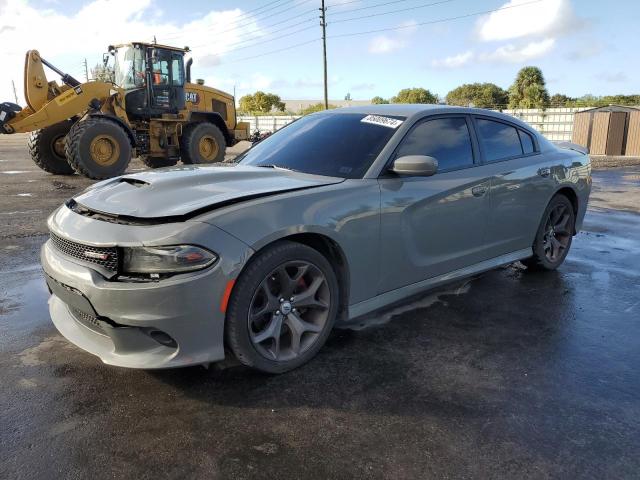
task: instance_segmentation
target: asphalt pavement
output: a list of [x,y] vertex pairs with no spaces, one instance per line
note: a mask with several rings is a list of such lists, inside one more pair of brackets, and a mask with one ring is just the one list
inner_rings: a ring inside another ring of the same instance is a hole
[[335,331],[317,358],[302,368],[281,376],[262,375],[233,364],[162,371],[127,370],[108,366],[69,343],[57,333],[47,314],[47,293],[38,262],[38,250],[46,238],[45,218],[51,210],[91,182],[78,177],[56,177],[41,172],[28,159],[20,136],[0,138],[0,478],[295,478],[640,478],[640,167],[594,171],[594,188],[583,231],[575,239],[566,263],[555,273],[529,273],[519,263],[504,267],[366,318],[357,329]]

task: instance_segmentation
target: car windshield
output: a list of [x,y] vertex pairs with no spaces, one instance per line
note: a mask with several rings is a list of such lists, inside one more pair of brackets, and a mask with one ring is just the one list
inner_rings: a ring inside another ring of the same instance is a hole
[[288,169],[305,173],[345,178],[362,178],[373,162],[393,135],[404,117],[376,116],[353,113],[322,113],[304,117],[296,121],[257,144],[238,159],[240,164]]
[[120,47],[115,53],[114,76],[114,83],[124,89],[131,89],[144,86],[145,65],[144,54],[144,50],[137,46]]

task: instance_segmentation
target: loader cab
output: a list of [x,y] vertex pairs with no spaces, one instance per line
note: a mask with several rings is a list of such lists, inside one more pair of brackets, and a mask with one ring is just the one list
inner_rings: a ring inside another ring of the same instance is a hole
[[125,105],[127,114],[135,118],[147,118],[160,117],[164,114],[176,114],[185,108],[185,80],[184,55],[188,48],[183,49],[154,44],[140,43],[133,43],[109,47],[109,52],[115,57],[114,70],[114,83],[125,90]]

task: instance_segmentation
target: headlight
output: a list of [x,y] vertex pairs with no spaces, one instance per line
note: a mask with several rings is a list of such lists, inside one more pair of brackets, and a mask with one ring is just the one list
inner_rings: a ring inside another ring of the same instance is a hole
[[175,273],[191,271],[206,268],[215,262],[218,257],[212,252],[206,249],[200,247],[189,245],[176,245],[178,246],[154,247],[127,247],[123,249],[124,253],[123,258],[123,272],[128,273]]

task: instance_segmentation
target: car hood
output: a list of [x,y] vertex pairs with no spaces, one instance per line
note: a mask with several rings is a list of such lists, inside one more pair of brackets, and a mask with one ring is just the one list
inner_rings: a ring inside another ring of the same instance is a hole
[[190,166],[149,171],[126,175],[95,184],[74,198],[75,203],[91,211],[118,216],[147,219],[169,217],[177,217],[201,212],[247,199],[291,191],[339,183],[345,179],[306,174],[280,169],[244,166]]

